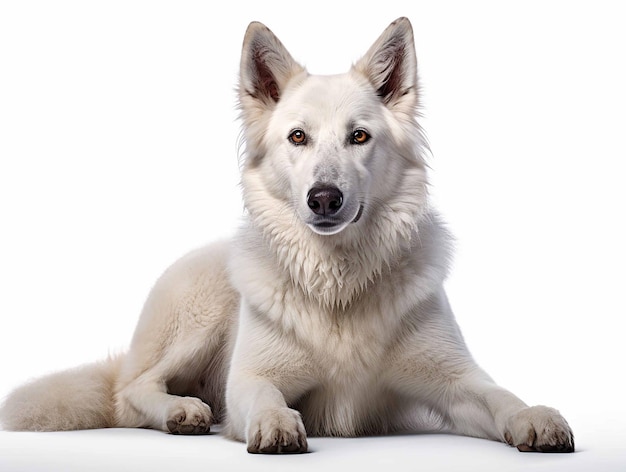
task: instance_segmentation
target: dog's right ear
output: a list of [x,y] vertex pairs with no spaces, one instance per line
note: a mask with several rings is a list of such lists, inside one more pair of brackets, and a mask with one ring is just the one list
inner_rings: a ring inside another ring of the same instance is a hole
[[251,99],[264,108],[272,107],[280,98],[283,90],[288,81],[297,74],[304,72],[304,68],[295,61],[281,42],[266,26],[259,22],[252,22],[248,27],[244,39],[240,67],[239,95],[242,107],[245,109]]

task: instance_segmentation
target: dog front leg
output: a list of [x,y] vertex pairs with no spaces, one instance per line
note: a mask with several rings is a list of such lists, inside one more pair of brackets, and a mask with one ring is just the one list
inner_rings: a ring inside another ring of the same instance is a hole
[[248,453],[297,453],[306,452],[308,448],[305,429],[300,413],[293,409],[289,408],[282,393],[269,380],[252,375],[237,374],[232,376],[229,384],[227,396],[229,431],[235,437],[246,442]]
[[440,409],[452,424],[452,431],[462,435],[482,436],[506,442],[524,452],[574,452],[573,434],[567,422],[556,409],[544,406],[528,406],[511,392],[495,384],[487,376],[477,375],[456,380],[449,385],[446,394],[441,397]]
[[512,393],[496,384],[473,360],[462,338],[444,292],[442,290],[432,295],[426,310],[416,312],[416,318],[423,322],[390,356],[391,361],[386,373],[389,382],[421,405],[426,405],[441,415],[447,430],[458,434],[502,441],[517,447],[521,451],[570,452],[574,450],[573,434],[567,422],[556,409],[543,406],[530,407]]
[[296,342],[287,335],[279,337],[276,333],[278,329],[261,314],[248,307],[246,303],[242,302],[237,340],[232,359],[226,391],[227,427],[225,432],[232,437],[246,442],[248,453],[298,453],[307,451],[307,442],[305,428],[300,413],[288,406],[288,402],[293,402],[302,396],[310,386],[310,375],[305,374],[311,369],[307,365],[306,357],[301,353]]

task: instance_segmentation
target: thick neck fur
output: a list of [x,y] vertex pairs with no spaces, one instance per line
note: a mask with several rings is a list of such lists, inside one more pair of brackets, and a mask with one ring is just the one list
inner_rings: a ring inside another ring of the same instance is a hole
[[363,218],[337,235],[329,236],[318,235],[297,219],[295,213],[283,202],[271,196],[264,187],[258,169],[247,169],[244,173],[244,198],[249,214],[249,224],[247,231],[261,235],[264,245],[249,249],[263,252],[264,258],[269,258],[279,273],[287,274],[295,288],[302,291],[309,299],[317,301],[321,308],[332,311],[349,307],[385,270],[391,269],[402,260],[408,257],[415,238],[419,238],[418,224],[425,217],[426,199],[426,181],[423,168],[417,163],[405,170],[393,197],[383,202],[371,202],[365,209]]

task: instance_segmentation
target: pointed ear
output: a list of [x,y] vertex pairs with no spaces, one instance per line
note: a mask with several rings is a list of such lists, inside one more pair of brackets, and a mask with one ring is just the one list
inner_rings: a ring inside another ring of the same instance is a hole
[[240,67],[239,93],[241,102],[244,108],[248,99],[253,99],[266,107],[274,105],[280,98],[283,90],[288,81],[297,74],[303,72],[304,68],[294,61],[292,57],[277,37],[264,25],[258,22],[252,22],[248,27],[244,39]]
[[417,63],[415,51],[413,32],[410,21],[403,17],[390,24],[362,58],[352,68],[367,77],[385,104],[391,109],[400,107],[407,111],[405,105],[413,109],[417,104],[418,93],[417,72]]

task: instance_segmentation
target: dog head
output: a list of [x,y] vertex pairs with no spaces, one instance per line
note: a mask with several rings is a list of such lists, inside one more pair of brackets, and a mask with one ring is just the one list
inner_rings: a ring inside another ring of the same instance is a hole
[[251,23],[245,35],[240,70],[239,95],[245,145],[245,157],[242,180],[246,207],[252,216],[269,228],[278,225],[304,226],[318,235],[328,236],[346,232],[350,228],[371,224],[373,220],[391,222],[400,219],[406,225],[415,227],[417,215],[425,205],[426,190],[425,167],[422,157],[423,138],[415,119],[418,96],[416,61],[412,28],[407,18],[400,18],[391,24],[358,62],[345,74],[329,76],[311,75],[295,61],[284,46],[269,29],[260,23]]

